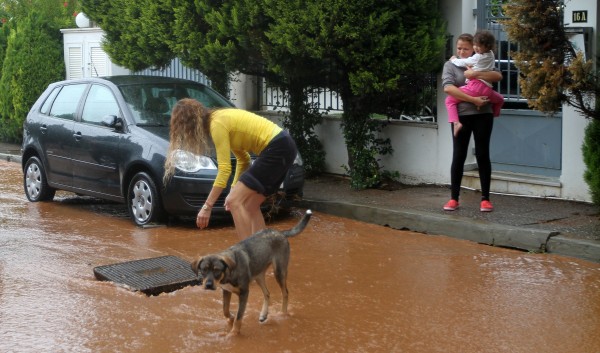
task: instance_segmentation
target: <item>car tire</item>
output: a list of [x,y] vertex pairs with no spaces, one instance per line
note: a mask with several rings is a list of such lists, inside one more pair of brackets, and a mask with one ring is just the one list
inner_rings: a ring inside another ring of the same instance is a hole
[[127,204],[130,216],[138,226],[143,226],[153,222],[160,222],[164,220],[165,215],[158,190],[154,181],[146,172],[138,172],[131,180],[129,184],[127,198]]
[[46,177],[46,173],[43,165],[38,157],[33,156],[28,159],[24,169],[24,190],[28,200],[32,202],[45,201],[49,201],[54,198],[56,190],[48,185]]

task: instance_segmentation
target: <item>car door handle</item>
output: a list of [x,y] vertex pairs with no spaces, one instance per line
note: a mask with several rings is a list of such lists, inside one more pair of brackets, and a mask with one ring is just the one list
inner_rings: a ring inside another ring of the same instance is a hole
[[81,132],[76,132],[78,133],[74,133],[73,136],[77,141],[81,140],[82,136]]

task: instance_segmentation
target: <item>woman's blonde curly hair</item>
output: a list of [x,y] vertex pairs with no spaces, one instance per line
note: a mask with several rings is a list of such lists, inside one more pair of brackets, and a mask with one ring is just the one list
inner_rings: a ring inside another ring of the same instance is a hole
[[170,142],[166,157],[164,168],[165,172],[163,180],[165,186],[175,172],[174,153],[177,150],[184,150],[199,155],[205,154],[209,150],[210,132],[210,118],[211,110],[208,109],[195,99],[185,98],[178,101],[172,110],[170,124]]

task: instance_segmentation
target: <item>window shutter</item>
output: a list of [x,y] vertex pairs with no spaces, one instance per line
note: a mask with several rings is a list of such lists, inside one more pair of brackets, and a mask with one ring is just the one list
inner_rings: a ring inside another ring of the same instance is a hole
[[108,74],[107,70],[108,66],[107,63],[108,59],[107,54],[103,51],[101,47],[96,46],[94,47],[90,47],[90,76],[92,77],[107,76]]
[[77,79],[83,77],[83,67],[82,46],[69,46],[68,49],[67,75],[67,79]]

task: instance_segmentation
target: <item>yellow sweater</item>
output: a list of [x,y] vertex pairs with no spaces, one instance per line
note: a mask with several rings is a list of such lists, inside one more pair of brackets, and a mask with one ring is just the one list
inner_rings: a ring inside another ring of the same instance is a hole
[[210,133],[216,149],[218,168],[218,173],[215,181],[213,185],[219,187],[225,188],[232,171],[230,154],[232,151],[236,158],[236,171],[233,181],[233,185],[237,182],[241,173],[249,167],[250,163],[250,152],[258,156],[268,144],[282,129],[274,123],[260,116],[244,110],[231,108],[215,110],[211,115]]

